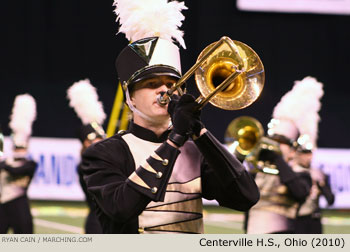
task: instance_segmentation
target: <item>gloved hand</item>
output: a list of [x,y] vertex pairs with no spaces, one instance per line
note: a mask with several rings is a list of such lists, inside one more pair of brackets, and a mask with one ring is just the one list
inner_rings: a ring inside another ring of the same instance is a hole
[[[169,104],[168,105],[168,113],[170,114],[173,126],[173,129],[168,138],[178,146],[182,146],[187,139],[189,135],[195,134],[198,136],[202,128],[202,124],[200,120],[200,110],[195,110],[198,105],[195,101],[195,99],[192,95],[188,94],[184,94],[184,95],[180,97],[176,95],[173,95]],[[173,136],[178,136],[178,142]],[[181,140],[179,136],[184,137]]]
[[280,157],[282,156],[278,153],[277,152],[266,149],[261,149],[261,150],[258,156],[258,160],[265,161],[269,161],[271,163],[275,163],[276,160]]

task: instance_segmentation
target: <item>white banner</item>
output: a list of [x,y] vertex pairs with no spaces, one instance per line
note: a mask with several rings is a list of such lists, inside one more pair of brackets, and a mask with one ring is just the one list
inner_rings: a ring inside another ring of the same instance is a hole
[[[29,149],[30,155],[38,164],[37,170],[29,188],[28,194],[31,199],[58,200],[84,200],[84,195],[81,189],[76,169],[80,161],[80,154],[81,144],[78,139],[46,138],[32,137],[30,143]],[[330,180],[332,189],[336,196],[335,203],[331,208],[350,208],[350,149],[333,149],[319,148],[314,154],[313,167],[320,169],[330,176]],[[5,141],[4,156],[11,155],[11,140],[5,136]],[[216,204],[215,201],[203,201],[207,204]],[[321,199],[321,206],[326,207],[325,200]]]
[[245,11],[254,11],[277,12],[300,13],[308,13],[331,14],[337,14],[350,15],[350,0],[237,0],[237,9]]
[[[319,148],[314,154],[312,167],[317,168],[321,170],[325,173],[330,176],[330,181],[332,190],[335,195],[335,201],[334,205],[329,208],[350,208],[350,149],[333,149]],[[326,201],[322,197],[320,203],[321,207],[326,207]]]
[[[85,199],[84,193],[82,191],[76,169],[80,161],[80,154],[81,144],[78,139],[52,138],[47,138],[31,137],[29,145],[29,149],[30,157],[38,163],[37,169],[28,191],[28,195],[30,199],[51,200],[76,200],[80,201]],[[12,149],[12,143],[9,137],[5,137],[4,156],[11,155]]]

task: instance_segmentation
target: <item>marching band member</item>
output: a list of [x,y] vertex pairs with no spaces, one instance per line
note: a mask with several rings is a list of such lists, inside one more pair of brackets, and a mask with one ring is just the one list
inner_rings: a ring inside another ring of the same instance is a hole
[[[104,233],[203,233],[202,197],[209,199],[216,199],[220,205],[234,209],[245,211],[257,202],[259,193],[253,178],[242,165],[203,125],[200,119],[200,113],[194,110],[196,104],[192,95],[184,95],[177,99],[173,97],[169,105],[164,106],[157,103],[157,97],[167,91],[181,76],[179,49],[170,39],[174,38],[184,47],[182,32],[178,28],[184,18],[180,11],[186,9],[183,2],[159,0],[149,1],[119,1],[114,2],[117,14],[121,24],[120,31],[125,33],[128,39],[132,41],[119,55],[116,62],[117,71],[126,96],[126,102],[131,110],[133,118],[128,131],[117,134],[90,147],[83,154],[83,171],[88,190],[93,196],[97,204],[97,209]],[[173,127],[168,127],[171,121]]]
[[313,150],[305,149],[302,147],[297,151],[296,160],[300,166],[309,170],[311,176],[312,182],[312,186],[309,194],[307,198],[304,203],[300,206],[296,220],[296,233],[303,234],[322,234],[323,232],[322,224],[321,220],[322,216],[321,210],[319,204],[319,200],[320,196],[324,196],[327,202],[328,206],[333,205],[335,198],[330,185],[329,176],[320,170],[315,168],[311,167],[311,163],[313,154]]
[[5,234],[12,228],[15,234],[29,234],[33,233],[33,222],[27,195],[27,190],[37,167],[37,163],[29,159],[28,154],[28,145],[32,130],[32,124],[36,117],[36,104],[34,98],[28,94],[25,94],[16,96],[9,125],[12,131],[13,151],[12,155],[0,163],[0,233]]
[[[83,124],[79,132],[79,139],[82,144],[81,154],[91,145],[105,138],[105,133],[102,127],[104,121],[106,117],[106,115],[103,109],[103,104],[98,99],[98,95],[95,87],[92,86],[89,79],[84,79],[73,84],[67,91],[67,97],[70,101],[69,105],[73,108]],[[83,191],[89,208],[89,212],[84,225],[86,235],[87,234],[97,234],[102,233],[102,229],[96,214],[96,207],[92,197],[88,192],[86,185],[83,179],[83,175],[80,162],[77,169],[79,177],[79,181]]]
[[261,197],[258,203],[249,211],[247,227],[247,233],[251,234],[274,233],[295,233],[295,220],[299,206],[304,202],[310,192],[311,184],[311,179],[309,173],[303,170],[297,165],[291,163],[295,156],[295,143],[300,132],[297,123],[305,117],[309,110],[310,89],[312,90],[308,82],[300,81],[296,81],[292,89],[284,95],[274,109],[273,113],[273,117],[268,126],[268,136],[279,144],[280,153],[264,149],[260,152],[259,160],[268,162],[275,165],[277,169],[276,174],[272,174],[261,172],[256,173],[255,180],[260,190]]
[[322,194],[327,201],[328,205],[332,205],[334,203],[335,197],[331,189],[329,181],[329,176],[324,173],[319,169],[316,169],[311,166],[312,162],[313,153],[316,148],[318,133],[318,125],[320,118],[318,113],[321,107],[321,103],[320,100],[323,95],[323,85],[314,78],[309,77],[302,80],[310,84],[310,96],[308,109],[308,113],[304,118],[297,123],[300,130],[300,136],[298,139],[298,146],[295,161],[301,168],[310,173],[312,181],[312,186],[309,194],[306,200],[299,208],[296,220],[296,233],[300,233],[304,234],[308,233],[315,234],[322,234],[321,211],[319,204],[319,199]]

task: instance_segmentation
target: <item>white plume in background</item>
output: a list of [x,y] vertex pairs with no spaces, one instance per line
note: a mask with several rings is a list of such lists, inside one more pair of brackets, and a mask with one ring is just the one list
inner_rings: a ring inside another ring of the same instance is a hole
[[70,101],[69,105],[74,109],[78,116],[80,118],[84,125],[94,122],[96,122],[100,125],[102,125],[106,117],[103,107],[102,102],[98,101],[98,94],[97,96],[96,88],[92,86],[89,79],[85,79],[74,83],[67,91],[67,97]]
[[281,100],[274,109],[273,114],[273,118],[289,120],[293,122],[296,126],[301,134],[308,134],[313,140],[317,139],[318,127],[318,123],[320,119],[318,112],[321,107],[320,99],[323,95],[323,84],[317,81],[315,78],[309,76],[300,81],[295,81],[293,88],[282,97]]
[[116,7],[114,11],[117,16],[116,21],[120,23],[119,31],[125,34],[127,39],[131,42],[144,38],[157,36],[164,39],[172,41],[172,37],[179,42],[182,47],[186,49],[185,43],[183,38],[184,32],[178,29],[182,24],[182,22],[185,18],[181,11],[187,9],[183,2],[172,1],[168,3],[168,0],[114,0],[113,6]]
[[321,108],[321,104],[320,100],[324,93],[323,88],[323,84],[312,77],[306,77],[301,81],[297,81],[296,85],[300,86],[300,90],[303,94],[301,102],[303,105],[305,112],[296,122],[296,123],[301,135],[309,135],[311,143],[315,146],[317,141],[318,133],[318,124],[320,120],[319,112]]
[[27,94],[23,94],[15,97],[14,106],[13,104],[12,113],[10,117],[10,121],[9,126],[12,131],[13,141],[16,146],[26,146],[28,140],[32,133],[32,125],[36,117],[36,104],[35,100],[31,95]]

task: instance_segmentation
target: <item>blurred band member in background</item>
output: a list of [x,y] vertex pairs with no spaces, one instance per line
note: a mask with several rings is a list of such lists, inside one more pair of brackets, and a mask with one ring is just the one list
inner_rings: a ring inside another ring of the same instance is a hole
[[[73,108],[83,124],[79,131],[78,135],[82,145],[81,155],[91,145],[105,138],[105,133],[102,126],[106,116],[103,109],[103,104],[99,101],[97,92],[88,79],[75,82],[67,91],[67,97],[70,101],[69,105]],[[98,234],[102,233],[101,225],[96,215],[96,206],[90,194],[88,193],[86,185],[83,179],[83,175],[80,162],[77,168],[77,170],[79,177],[79,181],[83,191],[89,208],[89,212],[85,222],[85,234]]]
[[319,204],[319,199],[322,194],[327,202],[328,206],[333,205],[335,198],[334,194],[332,192],[329,180],[329,176],[324,173],[318,169],[313,169],[311,166],[312,155],[313,155],[312,151],[298,150],[296,157],[296,161],[301,166],[309,170],[312,180],[312,186],[309,195],[305,201],[300,207],[298,211],[298,215],[296,221],[296,233],[303,234],[322,234],[323,232],[322,224],[321,219],[321,210]]
[[263,149],[260,153],[259,159],[275,165],[277,169],[272,173],[257,172],[255,180],[260,190],[261,198],[259,202],[249,211],[248,218],[247,233],[251,234],[274,233],[295,233],[295,221],[299,207],[306,199],[310,192],[312,181],[309,173],[292,162],[295,157],[296,147],[295,143],[300,133],[299,124],[308,114],[309,108],[311,106],[310,101],[317,99],[315,91],[316,80],[311,77],[307,77],[301,81],[296,81],[292,89],[283,96],[273,111],[273,117],[268,126],[268,136],[279,144],[279,151],[271,151],[267,149]]
[[296,156],[294,162],[299,165],[301,168],[310,173],[312,180],[312,185],[310,193],[304,203],[299,207],[296,223],[296,233],[309,234],[319,234],[323,233],[321,219],[321,210],[319,206],[319,199],[322,194],[324,196],[329,206],[333,204],[335,199],[334,195],[332,192],[329,181],[329,176],[325,174],[320,170],[312,167],[312,162],[313,152],[317,147],[318,129],[318,125],[320,118],[318,113],[321,107],[321,103],[320,100],[323,94],[323,84],[315,81],[311,83],[314,85],[314,99],[310,99],[310,105],[308,111],[303,120],[299,121],[300,136],[298,139],[298,146]]
[[36,117],[36,104],[34,98],[27,93],[22,95],[18,95],[15,99],[9,126],[12,131],[13,150],[12,155],[8,156],[5,160],[0,163],[0,233],[4,234],[8,233],[10,228],[16,234],[29,234],[33,233],[33,222],[28,198],[27,197],[27,191],[37,166],[36,162],[29,159],[28,154],[28,147],[29,141],[32,131],[32,124]]
[[258,201],[259,193],[254,180],[239,161],[208,131],[204,127],[200,119],[200,113],[194,109],[197,105],[193,96],[184,94],[181,98],[173,98],[168,105],[157,104],[157,97],[167,91],[181,76],[179,47],[172,43],[172,36],[184,46],[182,32],[177,29],[183,19],[181,10],[186,9],[183,2],[152,1],[155,5],[151,7],[148,1],[115,1],[117,15],[121,23],[120,30],[129,35],[134,31],[136,36],[131,36],[131,42],[119,55],[116,63],[118,75],[126,96],[126,101],[134,116],[128,131],[114,135],[89,147],[83,154],[83,173],[89,192],[93,194],[98,206],[98,214],[105,233],[204,233],[202,198],[215,199],[223,206],[243,211],[247,210]]

